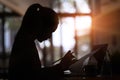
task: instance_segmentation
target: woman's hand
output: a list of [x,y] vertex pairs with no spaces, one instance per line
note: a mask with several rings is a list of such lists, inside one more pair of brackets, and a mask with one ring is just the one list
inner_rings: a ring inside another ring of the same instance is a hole
[[70,65],[74,63],[75,62],[76,62],[75,56],[72,55],[73,52],[69,51],[68,51],[62,59],[60,63],[58,64],[60,65],[62,70],[68,70]]

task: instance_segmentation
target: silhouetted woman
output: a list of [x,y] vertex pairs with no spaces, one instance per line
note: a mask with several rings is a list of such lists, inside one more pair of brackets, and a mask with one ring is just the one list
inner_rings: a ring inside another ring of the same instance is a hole
[[[52,33],[57,29],[58,23],[58,17],[56,13],[51,9],[46,7],[43,7],[39,4],[32,4],[27,10],[23,18],[23,20],[20,28],[15,38],[15,39],[11,53],[9,65],[9,80],[45,80],[50,79],[48,80],[58,79],[62,77],[63,77],[63,71],[67,69],[72,64],[72,60],[73,56],[70,54],[66,54],[59,64],[55,65],[56,66],[41,68],[41,63],[38,55],[38,51],[37,50],[34,42],[36,39],[41,42],[51,37]],[[69,50],[67,53],[71,53]]]

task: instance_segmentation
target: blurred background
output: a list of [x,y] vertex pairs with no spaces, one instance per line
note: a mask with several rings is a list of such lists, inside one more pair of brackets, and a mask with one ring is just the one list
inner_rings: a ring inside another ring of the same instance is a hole
[[111,61],[115,63],[114,65],[120,65],[120,37],[120,15],[119,17],[120,11],[120,0],[0,0],[0,72],[4,72],[8,69],[8,65],[9,57],[14,40],[16,34],[19,28],[20,28],[21,22],[26,10],[31,4],[35,3],[39,3],[43,6],[49,7],[56,11],[59,16],[59,22],[58,29],[53,33],[52,38],[41,43],[35,40],[36,46],[39,52],[39,56],[42,62],[43,66],[47,66],[52,64],[52,62],[62,57],[68,50],[72,50],[78,59],[91,51],[92,47],[92,46],[100,44],[108,44],[108,50],[110,51]]

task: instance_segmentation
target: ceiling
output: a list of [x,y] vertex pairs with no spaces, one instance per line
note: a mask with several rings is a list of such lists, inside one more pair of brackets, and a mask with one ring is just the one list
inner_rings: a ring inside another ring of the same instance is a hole
[[[44,6],[50,7],[51,4],[53,0],[0,0],[0,3],[11,9],[13,11],[21,15],[22,16],[23,16],[25,12],[29,5],[33,4],[34,3],[39,3]],[[120,9],[120,0],[105,0],[101,0],[102,2],[103,5],[104,4],[101,8],[102,10],[101,11],[101,15],[98,16],[100,16],[111,12],[115,10]],[[103,1],[105,2],[103,3]],[[113,1],[115,2],[112,2]]]
[[48,1],[44,0],[0,0],[0,4],[2,4],[9,8],[13,11],[21,15],[22,16],[23,16],[26,10],[31,4],[36,3],[40,3],[41,5],[49,7],[51,2],[53,1],[51,0],[46,0]]
[[[103,6],[101,6],[101,12],[100,15],[96,16],[96,18],[95,19],[98,19],[105,15],[113,12],[115,12],[120,10],[120,0],[115,0],[116,2],[112,2],[110,3],[108,2],[108,5],[107,2],[106,2],[106,5],[104,3]],[[105,1],[108,1],[108,0]],[[109,1],[110,1],[110,0]],[[114,1],[114,0],[113,0]]]

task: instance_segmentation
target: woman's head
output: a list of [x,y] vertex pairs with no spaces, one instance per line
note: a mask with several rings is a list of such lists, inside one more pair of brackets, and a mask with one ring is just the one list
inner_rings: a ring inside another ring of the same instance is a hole
[[58,15],[55,13],[56,12],[51,9],[46,7],[43,7],[39,4],[32,4],[27,10],[23,18],[22,25],[21,27],[25,30],[23,31],[27,31],[30,35],[32,34],[39,35],[39,36],[41,39],[43,35],[46,36],[48,35],[46,34],[50,34],[56,30],[58,25],[59,20],[58,19]]

